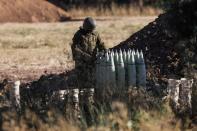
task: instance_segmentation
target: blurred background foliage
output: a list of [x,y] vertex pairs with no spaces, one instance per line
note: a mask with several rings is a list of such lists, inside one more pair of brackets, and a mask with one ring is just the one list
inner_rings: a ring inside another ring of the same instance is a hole
[[85,7],[93,7],[111,9],[114,4],[120,6],[125,6],[125,5],[129,7],[130,6],[138,6],[142,8],[145,6],[162,7],[163,5],[163,7],[167,6],[171,3],[175,1],[176,0],[48,0],[48,1],[57,5],[61,7],[66,10],[68,10],[72,8],[81,7],[87,8]]

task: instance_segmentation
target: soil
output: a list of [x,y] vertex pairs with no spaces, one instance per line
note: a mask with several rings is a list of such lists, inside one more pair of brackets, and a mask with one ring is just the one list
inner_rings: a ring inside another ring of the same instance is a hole
[[48,22],[65,21],[71,18],[70,17],[65,11],[58,7],[50,3],[45,0],[1,0],[0,3],[0,23],[13,22]]
[[64,72],[65,72],[65,68],[63,67],[45,67],[47,68],[43,68],[27,69],[19,69],[11,68],[8,70],[1,70],[0,68],[0,81],[3,81],[4,79],[8,79],[12,81],[16,81],[19,80],[23,83],[27,83],[38,79],[43,75],[52,74],[58,74]]
[[[41,94],[52,92],[51,91],[63,90],[71,88],[69,89],[72,89],[77,87],[76,85],[77,83],[76,74],[74,69],[66,70],[63,68],[58,67],[60,68],[54,67],[53,69],[51,66],[51,68],[32,70],[10,70],[5,73],[5,71],[0,71],[0,77],[1,75],[0,84],[0,93],[1,95],[1,91],[7,86],[14,83],[15,81],[19,80],[18,77],[20,77],[21,87],[21,91],[27,89],[28,86],[32,93]],[[17,76],[13,75],[16,74],[17,74]]]
[[137,32],[131,36],[126,40],[122,42],[118,45],[113,48],[113,49],[117,50],[122,49],[130,49],[128,48],[141,50],[144,52],[145,56],[146,65],[148,70],[147,75],[148,79],[162,79],[164,80],[168,78],[177,78],[182,77],[182,75],[181,71],[183,68],[179,54],[175,46],[178,41],[177,34],[172,30],[171,29],[167,21],[171,15],[167,13],[160,15],[157,19],[150,23],[141,30]]

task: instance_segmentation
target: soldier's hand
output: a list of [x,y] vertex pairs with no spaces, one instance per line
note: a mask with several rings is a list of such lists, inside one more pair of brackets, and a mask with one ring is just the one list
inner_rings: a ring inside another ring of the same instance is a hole
[[83,58],[84,62],[89,63],[91,62],[92,57],[89,55],[84,55]]

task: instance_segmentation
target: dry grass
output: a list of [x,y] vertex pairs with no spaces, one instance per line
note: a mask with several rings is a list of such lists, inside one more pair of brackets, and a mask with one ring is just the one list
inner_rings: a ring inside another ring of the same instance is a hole
[[[83,103],[79,103],[79,110],[75,110],[75,109],[71,101],[67,100],[59,102],[58,103],[59,99],[47,100],[50,104],[45,104],[45,101],[39,102],[42,99],[32,99],[30,105],[35,102],[34,108],[29,107],[28,109],[28,104],[21,110],[20,114],[14,113],[16,109],[11,108],[6,110],[1,107],[1,111],[0,115],[2,122],[2,128],[9,131],[16,130],[24,131],[28,130],[32,131],[36,130],[40,131],[53,130],[58,131],[69,130],[76,131],[80,130],[95,131],[112,131],[120,131],[182,131],[180,130],[189,131],[193,131],[197,128],[193,124],[190,119],[186,119],[186,121],[181,121],[181,119],[174,114],[169,106],[169,100],[167,97],[165,100],[152,94],[151,92],[148,92],[141,88],[136,89],[130,88],[129,92],[117,92],[124,95],[118,99],[123,102],[116,101],[111,100],[113,99],[106,99],[104,103],[98,105],[97,101],[95,100],[95,104],[88,104],[85,111]],[[75,115],[76,111],[81,115],[80,119]],[[5,114],[1,114],[4,110]],[[87,124],[91,121],[90,125]],[[1,101],[5,99],[0,99]]]
[[[82,20],[80,17],[79,21],[74,21],[63,23],[47,23],[25,24],[0,24],[0,61],[0,72],[7,70],[14,70],[21,73],[21,70],[33,70],[48,69],[54,67],[65,69],[72,68],[72,64],[70,54],[70,43],[74,34],[82,24]],[[132,34],[140,29],[154,19],[156,17],[97,17],[98,31],[100,33],[103,40],[106,43],[107,47],[111,47],[126,39]],[[22,77],[17,75],[19,74],[13,74],[20,79]],[[38,74],[44,73],[39,71]]]
[[100,7],[101,8],[95,7],[76,7],[71,9],[67,11],[69,15],[73,17],[90,16],[153,16],[161,14],[163,12],[162,9],[150,7],[143,7],[142,11],[138,6],[130,5],[125,5],[119,6],[116,4],[112,4],[111,6],[111,10],[110,8]]
[[[73,122],[72,120],[66,120],[62,114],[60,114],[54,110],[48,112],[46,117],[44,121],[37,115],[35,113],[28,111],[20,117],[12,112],[8,112],[2,115],[4,120],[2,125],[2,129],[10,131],[14,130],[19,131],[17,130],[23,131],[30,130],[47,131],[45,130],[54,131],[52,130],[59,131],[68,130],[77,131],[81,130],[94,131],[109,131],[113,130],[128,131],[138,131],[136,130],[145,131],[181,131],[182,126],[180,120],[176,118],[167,103],[165,105],[162,110],[146,111],[142,109],[134,111],[134,115],[131,115],[130,107],[127,107],[126,104],[118,102],[113,102],[111,106],[111,111],[107,112],[105,109],[103,113],[100,113],[97,119],[99,120],[98,122],[93,124],[92,126],[88,127],[81,121],[77,120]],[[193,126],[192,128],[186,128],[182,130],[189,131],[193,131],[197,128]],[[188,123],[183,123],[186,124]]]

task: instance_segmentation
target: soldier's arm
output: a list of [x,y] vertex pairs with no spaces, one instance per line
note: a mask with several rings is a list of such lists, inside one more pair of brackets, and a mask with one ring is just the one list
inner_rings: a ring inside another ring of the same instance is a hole
[[76,59],[80,59],[87,58],[88,59],[89,58],[90,60],[91,57],[88,53],[84,52],[82,46],[81,48],[81,43],[82,41],[79,34],[76,33],[73,38],[73,43],[71,47],[72,48],[73,58]]
[[98,47],[99,51],[107,49],[106,48],[104,42],[102,41],[100,35],[98,33],[97,40],[97,49]]
[[87,53],[83,51],[78,47],[76,45],[75,51],[82,56],[90,58],[92,57]]

